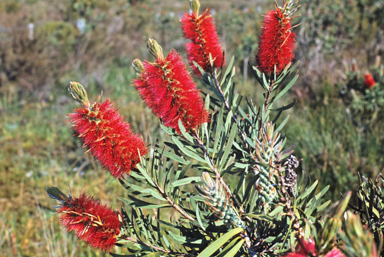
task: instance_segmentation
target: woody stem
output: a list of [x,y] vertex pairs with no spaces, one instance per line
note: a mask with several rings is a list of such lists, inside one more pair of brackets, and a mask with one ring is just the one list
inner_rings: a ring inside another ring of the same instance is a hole
[[168,202],[171,206],[187,219],[191,221],[196,221],[195,219],[188,214],[181,208],[173,202],[170,198],[160,186],[155,182],[156,187],[159,192]]
[[[270,87],[267,93],[267,97],[264,105],[264,114],[266,114],[270,103],[271,97],[271,92],[272,94],[274,84],[273,79],[271,79],[269,85],[270,83]],[[260,124],[259,133],[259,140],[261,140],[262,134],[263,133],[261,133],[264,126],[264,124],[262,123]]]

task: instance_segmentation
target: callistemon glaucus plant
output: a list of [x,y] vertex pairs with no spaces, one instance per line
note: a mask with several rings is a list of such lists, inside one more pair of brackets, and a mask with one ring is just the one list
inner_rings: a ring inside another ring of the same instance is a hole
[[[114,246],[127,248],[114,256],[159,256],[209,257],[218,256],[227,257],[234,256],[265,257],[288,256],[292,257],[313,256],[342,257],[341,251],[348,256],[370,256],[362,253],[381,249],[382,220],[380,215],[382,194],[381,181],[371,187],[362,187],[369,181],[365,178],[360,190],[358,196],[365,206],[354,208],[375,233],[369,237],[353,224],[356,219],[349,219],[348,224],[354,229],[345,229],[341,224],[352,193],[347,193],[343,200],[328,217],[325,212],[331,201],[323,201],[329,187],[321,188],[318,181],[311,182],[298,172],[299,160],[292,155],[294,146],[284,147],[286,140],[281,138],[280,134],[289,119],[285,112],[295,104],[284,104],[284,96],[297,80],[296,64],[287,65],[293,58],[293,37],[290,24],[293,5],[291,1],[286,1],[282,7],[268,13],[265,21],[259,57],[262,72],[256,69],[255,77],[262,86],[258,90],[258,94],[264,94],[264,103],[238,94],[235,87],[236,63],[233,58],[225,70],[216,69],[220,64],[211,64],[224,56],[216,56],[211,50],[194,50],[205,62],[199,65],[208,70],[200,80],[205,92],[204,101],[179,53],[172,49],[166,57],[159,44],[150,38],[147,48],[155,58],[154,62],[134,60],[133,65],[137,73],[134,85],[145,102],[162,122],[160,137],[151,147],[151,154],[141,158],[148,151],[142,139],[133,133],[109,100],[102,102],[90,102],[83,87],[74,81],[70,85],[70,92],[83,105],[69,116],[77,133],[91,153],[116,177],[125,190],[119,198],[122,202],[121,215],[84,194],[79,197],[67,196],[55,187],[47,188],[48,195],[61,202],[58,211],[62,223],[68,230],[76,232],[80,239],[98,249],[108,251]],[[208,13],[198,14],[198,1],[192,0],[193,13],[184,16],[190,33],[207,41],[203,28],[211,27],[204,23],[212,20]],[[374,240],[379,248],[361,247],[356,242],[371,246]],[[197,43],[191,39],[193,46],[202,47],[207,45]],[[200,27],[191,28],[194,20]],[[280,74],[273,77],[275,71]]]
[[201,124],[209,121],[209,116],[208,111],[204,108],[202,99],[200,93],[190,75],[182,59],[181,55],[174,50],[170,51],[165,58],[161,47],[154,39],[149,39],[148,44],[148,48],[150,52],[156,59],[154,63],[146,61],[143,63],[137,59],[132,63],[138,73],[138,77],[134,81],[134,85],[143,99],[157,117],[161,119],[165,126],[171,127],[180,133],[178,122],[179,118],[186,130],[189,131],[197,129]]
[[295,41],[296,34],[292,32],[291,20],[292,15],[296,10],[291,0],[285,1],[282,7],[276,6],[276,10],[271,10],[266,13],[264,19],[257,57],[256,56],[257,67],[262,73],[270,74],[276,72],[278,74],[294,59]]
[[93,198],[83,193],[78,197],[67,196],[56,187],[50,187],[46,189],[49,196],[52,198],[61,202],[60,206],[57,207],[57,212],[60,216],[60,222],[69,232],[73,231],[78,237],[89,245],[97,249],[104,251],[108,251],[116,244],[120,231],[121,225],[119,219],[119,212],[114,211]]
[[[191,66],[195,74],[200,75],[202,74],[196,66],[192,63],[195,62],[206,72],[212,72],[212,65],[215,67],[222,67],[225,61],[224,53],[220,45],[213,19],[208,8],[203,14],[199,14],[200,3],[199,0],[191,0],[191,7],[192,11],[191,14],[185,13],[181,19],[182,27],[185,38],[189,39],[192,42],[186,43],[186,51]],[[211,58],[212,58],[213,63],[211,64]]]
[[82,138],[85,147],[98,159],[105,169],[109,170],[112,176],[116,178],[120,178],[125,174],[129,174],[131,170],[135,168],[140,161],[140,156],[147,154],[147,149],[145,144],[140,135],[135,135],[132,131],[129,124],[124,121],[122,116],[118,112],[111,101],[107,99],[103,103],[95,102],[92,104],[88,99],[86,92],[81,84],[74,82],[70,82],[69,90],[74,98],[83,105],[72,113],[68,115],[78,136]]

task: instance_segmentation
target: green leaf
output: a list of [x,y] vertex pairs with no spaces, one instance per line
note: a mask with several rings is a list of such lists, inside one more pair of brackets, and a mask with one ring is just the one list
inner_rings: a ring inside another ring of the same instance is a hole
[[145,209],[154,209],[158,208],[169,207],[169,204],[155,204],[143,201],[138,199],[131,196],[127,196],[132,199],[134,200],[129,200],[125,198],[119,197],[117,198],[120,200],[124,202],[133,207],[137,207]]
[[247,216],[251,218],[257,219],[258,220],[262,220],[266,221],[271,222],[275,221],[275,218],[271,216],[264,214],[248,214],[244,215]]
[[221,140],[221,134],[223,127],[223,120],[224,106],[222,106],[217,117],[217,123],[216,127],[215,140],[213,150],[212,158],[214,158],[217,151],[220,146],[219,143]]
[[233,250],[233,248],[238,241],[241,240],[241,237],[236,237],[235,239],[230,242],[230,243],[225,246],[225,248],[215,257],[224,257],[232,248]]
[[173,152],[165,152],[164,150],[163,155],[164,156],[168,158],[179,163],[184,164],[186,165],[190,163],[188,160],[186,160],[180,156],[177,155],[172,153]]
[[324,196],[326,192],[327,192],[330,187],[330,185],[326,186],[326,187],[322,189],[320,193],[316,195],[316,198],[319,199],[323,196]]
[[202,239],[194,239],[189,238],[179,235],[177,235],[173,233],[170,231],[168,231],[169,236],[173,238],[176,241],[181,244],[188,243],[196,244],[200,244],[202,243]]
[[255,70],[257,76],[256,77],[257,81],[258,79],[259,84],[263,86],[262,78],[262,74],[264,74],[259,71],[261,70],[258,70],[256,66],[252,66],[253,70]]
[[171,187],[175,187],[183,185],[192,183],[193,182],[199,182],[201,181],[201,177],[187,177],[189,178],[184,178],[173,182],[171,183]]
[[249,200],[250,195],[251,195],[250,193],[252,188],[254,188],[255,184],[255,183],[260,176],[259,175],[259,174],[256,175],[251,177],[245,190],[244,193],[243,197],[244,197],[243,201],[243,205],[248,198]]
[[296,99],[295,101],[289,104],[279,108],[273,109],[269,109],[267,110],[274,111],[282,111],[287,110],[294,106],[296,102]]
[[284,208],[284,207],[280,205],[274,209],[274,210],[267,215],[271,216],[274,216],[281,212]]
[[304,193],[297,198],[297,200],[305,199],[305,198],[315,190],[316,190],[316,189],[318,185],[318,180],[316,180],[312,185],[311,187],[307,189]]
[[328,207],[331,202],[331,200],[330,200],[326,202],[325,203],[318,207],[317,207],[316,211],[317,209],[317,212],[321,212],[323,210],[327,207]]
[[164,130],[163,131],[167,133],[167,134],[172,136],[173,135],[177,135],[177,134],[173,128],[168,127],[167,128],[164,124],[160,123],[160,127]]
[[186,139],[192,143],[194,142],[194,138],[187,132],[180,118],[178,121],[178,125],[181,132]]
[[281,245],[280,249],[278,250],[281,252],[285,244],[286,240],[287,240],[289,235],[291,234],[290,232],[292,228],[293,223],[293,219],[290,223],[288,230],[282,244]]
[[262,77],[263,81],[263,85],[268,92],[269,92],[270,88],[269,87],[269,83],[267,82],[265,74],[263,72]]
[[227,144],[226,144],[224,153],[220,159],[220,170],[222,170],[232,149],[233,142],[236,135],[237,129],[237,124],[233,122],[229,138]]
[[[117,254],[110,252],[109,253],[110,255],[114,257],[137,257],[142,255],[142,253],[133,254],[129,254],[125,255]],[[148,256],[147,254],[146,256]]]
[[200,212],[198,204],[197,203],[196,213],[196,217],[199,224],[201,228],[205,231],[205,227],[204,227],[201,219]]
[[153,189],[148,188],[143,190],[142,189],[141,193],[147,193],[151,195],[157,199],[162,201],[166,201],[166,199],[158,193],[153,190]]
[[245,240],[244,239],[240,240],[224,257],[231,257],[235,256],[238,252],[240,248],[241,248],[244,243]]
[[274,100],[275,101],[279,99],[281,97],[293,86],[297,79],[299,75],[297,74],[284,89],[279,93],[277,95]]
[[236,228],[232,230],[231,230],[222,236],[211,244],[202,252],[197,256],[199,257],[207,257],[211,256],[231,238],[234,236],[243,232],[243,228]]
[[205,163],[205,160],[198,155],[196,150],[187,147],[180,141],[178,137],[174,136],[172,136],[172,139],[174,142],[183,153],[188,156],[198,161]]
[[203,76],[204,76],[206,72],[204,70],[199,64],[194,61],[193,62],[194,66],[198,68],[202,75]]
[[232,122],[232,113],[233,115],[232,111],[229,111],[227,117],[226,121],[224,126],[226,134],[228,134],[228,130],[230,126],[230,125]]
[[235,66],[234,68],[233,66],[230,78],[225,88],[223,93],[225,97],[226,95],[227,97],[228,93],[229,89],[232,87],[232,78],[234,77],[236,69],[235,70]]
[[284,120],[275,131],[274,133],[276,133],[282,129],[285,125],[289,119],[290,115],[288,115]]
[[145,168],[140,165],[142,164],[137,164],[136,168],[137,166],[137,168],[143,176],[144,176],[148,183],[154,187],[156,187],[155,183],[153,181],[146,171],[146,169]]
[[228,65],[227,64],[227,68],[224,74],[224,76],[223,76],[220,84],[223,84],[226,78],[230,72],[231,72],[234,61],[234,57],[233,55]]

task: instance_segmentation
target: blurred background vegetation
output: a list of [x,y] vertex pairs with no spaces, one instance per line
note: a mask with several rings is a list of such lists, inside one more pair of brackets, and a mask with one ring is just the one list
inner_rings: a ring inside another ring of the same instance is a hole
[[[124,193],[117,181],[112,179],[82,148],[79,139],[72,136],[73,131],[65,116],[78,106],[69,96],[67,85],[70,80],[78,81],[86,86],[91,99],[96,99],[101,92],[107,97],[113,99],[135,131],[151,141],[165,137],[159,129],[158,121],[144,105],[130,84],[135,75],[130,62],[135,58],[152,60],[145,47],[148,37],[157,39],[165,51],[175,48],[184,54],[182,33],[178,19],[189,7],[189,1],[131,0],[1,0],[0,5],[0,209],[0,256],[104,256],[99,252],[94,251],[75,241],[74,237],[61,229],[45,191],[46,186],[68,185],[76,195],[84,190],[116,208],[122,206],[116,197]],[[339,193],[357,187],[357,172],[372,177],[384,170],[384,121],[381,117],[363,128],[353,124],[339,95],[339,89],[348,82],[353,58],[358,68],[354,72],[362,84],[363,72],[375,70],[383,78],[379,57],[384,58],[384,2],[379,0],[302,0],[300,9],[293,23],[301,25],[292,31],[298,35],[296,56],[300,63],[300,77],[285,103],[296,100],[289,123],[284,131],[290,144],[299,143],[295,151],[297,158],[303,158],[301,165],[303,175],[319,180],[323,186],[331,185],[328,199],[339,199]],[[261,88],[252,77],[250,65],[254,65],[264,12],[273,7],[273,0],[234,1],[202,0],[202,8],[211,8],[227,57],[235,56],[237,72],[237,91],[261,100]],[[376,85],[384,91],[384,80]]]

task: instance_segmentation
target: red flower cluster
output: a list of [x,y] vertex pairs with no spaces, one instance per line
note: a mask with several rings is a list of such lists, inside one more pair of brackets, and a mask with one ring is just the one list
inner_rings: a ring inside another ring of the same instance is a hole
[[152,110],[155,115],[160,118],[164,125],[174,128],[179,133],[181,133],[178,124],[180,118],[187,131],[195,129],[205,122],[208,122],[209,118],[208,111],[203,107],[203,102],[196,87],[185,65],[182,61],[181,55],[174,50],[171,50],[166,58],[162,57],[162,52],[157,54],[155,63],[145,62],[141,69],[140,75],[134,82],[136,88],[146,103]]
[[191,66],[193,69],[194,73],[201,76],[199,69],[192,63],[195,62],[201,66],[205,71],[210,72],[212,71],[209,54],[211,54],[213,61],[214,67],[221,67],[224,65],[225,59],[222,49],[219,42],[212,16],[210,14],[208,9],[201,15],[198,14],[198,8],[193,10],[191,14],[185,13],[181,20],[184,36],[191,41],[186,46],[187,55]]
[[[309,257],[316,256],[315,244],[313,240],[304,241],[306,240],[300,240],[300,241],[297,246],[295,252],[289,253],[284,257]],[[334,249],[326,254],[325,257],[345,257],[345,256],[339,249],[335,248]]]
[[364,75],[364,79],[366,87],[369,88],[373,88],[375,84],[375,82],[373,76],[369,73],[365,73]]
[[102,103],[95,103],[92,107],[89,103],[85,104],[80,108],[76,109],[74,113],[69,114],[69,118],[73,124],[75,130],[84,142],[84,146],[88,147],[93,156],[95,156],[105,168],[109,170],[112,175],[116,178],[121,178],[123,174],[127,174],[140,162],[139,151],[142,156],[147,153],[147,149],[141,137],[134,134],[130,128],[130,125],[126,123],[114,107],[112,102],[107,99]]
[[62,206],[57,210],[60,215],[60,220],[62,224],[69,232],[74,231],[79,238],[96,249],[99,249],[103,251],[108,251],[116,244],[117,238],[120,233],[119,213],[108,208],[107,206],[101,205],[99,201],[92,198],[83,194],[76,198],[68,198],[62,201]]
[[290,25],[291,18],[277,7],[276,10],[268,11],[265,16],[260,41],[258,54],[256,59],[259,68],[261,72],[269,74],[273,73],[276,66],[276,73],[278,74],[291,62],[294,57],[295,41],[295,33],[291,32],[291,23]]

